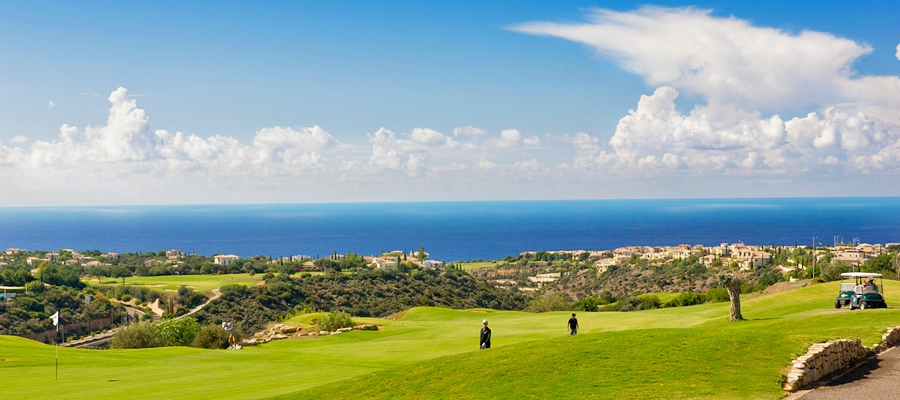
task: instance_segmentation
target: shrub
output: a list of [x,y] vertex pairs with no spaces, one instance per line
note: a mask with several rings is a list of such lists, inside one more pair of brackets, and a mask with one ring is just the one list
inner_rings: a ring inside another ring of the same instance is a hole
[[120,296],[120,300],[124,302],[128,302],[129,301],[133,298],[132,297],[130,294],[124,294]]
[[659,308],[661,306],[661,302],[658,296],[654,295],[645,295],[639,297],[641,304],[641,309],[644,310]]
[[623,312],[641,310],[642,304],[641,300],[636,297],[630,296],[619,300],[616,309]]
[[573,304],[568,302],[566,294],[561,292],[557,292],[547,296],[540,297],[530,302],[529,303],[527,311],[534,312],[563,311],[569,311],[575,308]]
[[110,344],[110,348],[121,349],[149,348],[156,347],[160,347],[164,345],[163,341],[159,338],[158,328],[154,325],[150,323],[137,323],[128,326],[116,332]]
[[702,304],[706,302],[706,295],[702,293],[686,292],[682,292],[674,298],[668,302],[664,304],[664,307],[681,307]]
[[325,314],[325,316],[318,320],[317,324],[320,330],[332,332],[337,330],[337,329],[355,326],[357,324],[351,319],[350,315],[342,312],[330,312]]
[[183,318],[179,319],[172,319],[164,321],[159,324],[159,335],[163,342],[168,346],[189,346],[195,340],[201,329],[199,324],[194,318]]
[[221,326],[210,324],[202,326],[199,332],[191,344],[192,347],[211,349],[226,349],[229,345],[229,333],[224,330]]
[[720,302],[726,302],[731,300],[726,289],[724,288],[711,288],[706,292],[706,296],[707,300],[711,303]]
[[30,293],[40,293],[44,291],[44,287],[42,282],[37,281],[32,281],[25,284],[26,291]]
[[598,310],[598,306],[605,304],[603,300],[591,297],[585,297],[578,300],[576,307],[578,311],[595,312]]

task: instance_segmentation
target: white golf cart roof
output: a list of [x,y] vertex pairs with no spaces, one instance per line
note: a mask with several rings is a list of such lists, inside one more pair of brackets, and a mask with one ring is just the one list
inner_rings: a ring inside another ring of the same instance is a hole
[[865,278],[869,278],[882,277],[882,274],[877,273],[857,272],[847,272],[845,273],[841,273],[841,277],[852,278],[860,277]]

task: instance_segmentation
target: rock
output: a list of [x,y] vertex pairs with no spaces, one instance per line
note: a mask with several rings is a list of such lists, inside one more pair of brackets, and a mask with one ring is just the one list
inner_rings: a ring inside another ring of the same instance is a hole
[[352,331],[354,329],[349,327],[347,328],[340,328],[335,332],[340,332],[340,333]]
[[280,332],[285,334],[290,333],[294,333],[300,330],[300,328],[296,326],[289,326],[283,325],[279,330]]
[[323,330],[319,332],[319,335],[328,335],[330,332]]
[[375,325],[367,324],[363,324],[365,325],[358,325],[353,327],[354,330],[364,330],[377,331],[378,327]]

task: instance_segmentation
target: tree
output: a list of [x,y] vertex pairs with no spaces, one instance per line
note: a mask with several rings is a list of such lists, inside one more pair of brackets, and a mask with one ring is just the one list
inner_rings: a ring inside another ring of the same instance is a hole
[[108,269],[104,267],[100,266],[93,266],[95,267],[90,267],[89,272],[89,278],[98,278],[98,283],[102,283],[102,278],[110,275]]
[[730,322],[738,321],[743,319],[740,308],[741,279],[732,273],[726,272],[721,272],[716,275],[717,283],[725,288],[728,292],[731,305],[730,310]]
[[834,260],[822,266],[821,273],[821,278],[827,282],[839,280],[841,279],[841,273],[848,272],[851,270],[851,265],[847,262],[838,260]]
[[203,325],[191,344],[192,347],[211,349],[225,349],[229,343],[229,333],[224,330],[221,326],[213,324]]
[[160,323],[158,333],[161,340],[168,346],[190,346],[200,332],[202,328],[195,319],[188,317],[183,318],[166,320]]
[[419,246],[417,256],[417,258],[420,262],[425,260],[427,258],[425,254],[423,246]]
[[117,278],[122,278],[122,284],[126,283],[124,278],[132,276],[132,271],[128,267],[124,266],[118,266],[113,269],[112,277]]
[[160,347],[164,345],[163,341],[160,339],[158,329],[156,326],[150,323],[137,323],[128,326],[116,332],[110,344],[110,348],[121,349],[149,348],[156,347]]

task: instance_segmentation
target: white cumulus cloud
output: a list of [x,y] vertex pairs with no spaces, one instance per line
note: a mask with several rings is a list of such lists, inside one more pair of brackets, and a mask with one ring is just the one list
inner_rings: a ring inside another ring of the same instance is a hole
[[[852,63],[873,51],[870,46],[823,32],[805,31],[795,34],[776,29],[756,26],[742,19],[714,17],[709,9],[645,7],[629,12],[594,10],[585,23],[530,22],[511,28],[523,33],[558,37],[588,45],[600,55],[614,60],[626,70],[639,75],[649,84],[659,87],[651,95],[641,95],[636,108],[621,118],[605,150],[588,134],[554,138],[575,147],[575,166],[619,171],[664,171],[668,174],[750,173],[783,174],[819,173],[822,168],[844,165],[863,172],[900,168],[900,144],[900,76],[856,76]],[[675,100],[681,91],[692,93],[704,101],[688,113],[676,111]],[[788,107],[812,106],[817,107],[806,115],[785,120],[766,111]]]
[[822,32],[808,31],[794,34],[771,28],[754,26],[747,21],[736,18],[711,17],[711,11],[687,8],[644,7],[631,13],[595,9],[586,23],[563,23],[535,22],[518,25],[511,29],[524,33],[553,36],[583,43],[593,48],[601,55],[614,59],[625,69],[641,76],[652,86],[671,86],[700,96],[707,101],[708,113],[731,113],[734,109],[749,111],[822,103],[826,104],[851,103],[867,106],[900,106],[900,77],[855,77],[852,65],[858,58],[871,53],[872,47]]

